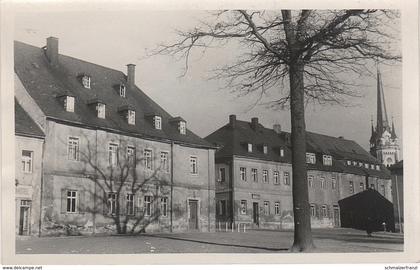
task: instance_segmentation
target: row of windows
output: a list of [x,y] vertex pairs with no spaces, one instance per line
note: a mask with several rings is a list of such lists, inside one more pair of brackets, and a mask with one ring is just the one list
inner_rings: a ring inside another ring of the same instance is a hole
[[[127,123],[131,125],[136,125],[136,111],[127,107],[123,107],[118,110],[126,119]],[[106,119],[106,104],[103,103],[97,100],[95,100],[90,103],[90,105],[94,105],[94,108],[96,112],[97,117],[102,119]],[[72,96],[62,96],[59,98],[63,100],[64,109],[69,112],[74,112],[75,104],[75,98]],[[162,130],[162,117],[157,115],[152,117],[153,125],[155,129]],[[181,120],[178,123],[178,129],[179,133],[185,135],[186,133],[186,122]]]
[[[247,171],[245,167],[240,167],[239,176],[240,174],[240,179],[243,181],[247,181]],[[278,171],[273,171],[273,184],[277,185],[280,184],[280,172]],[[251,172],[251,178],[253,182],[258,182],[258,170],[252,167]],[[262,169],[262,182],[265,183],[269,183],[269,175],[268,170],[264,169],[263,171]],[[283,172],[283,181],[284,185],[290,185],[290,176],[289,172]],[[225,179],[225,177],[220,177],[220,179]],[[224,168],[223,170],[223,174],[225,172]],[[221,173],[221,171],[218,172]]]
[[[327,181],[324,177],[320,177],[319,181],[320,185],[319,187],[322,189],[327,189],[328,187]],[[310,175],[309,174],[307,179],[308,181],[308,187],[310,188],[314,188],[314,176]],[[330,186],[333,190],[337,188],[337,181],[335,177],[332,177],[331,182],[331,186]]]
[[[311,164],[316,164],[316,157],[315,153],[306,153],[306,163]],[[332,166],[332,156],[330,155],[323,155],[323,165],[328,166]]]
[[[349,192],[350,194],[354,194],[355,192],[354,182],[353,181],[349,181]],[[384,184],[382,184],[380,188],[380,193],[381,191],[384,197],[386,193],[386,188]],[[359,185],[359,187],[360,191],[364,191],[366,187],[364,182],[360,182]],[[376,187],[374,183],[371,183],[370,186],[371,189],[376,189]]]
[[[247,215],[248,211],[247,204],[247,200],[241,200],[240,203],[240,214],[243,215]],[[270,215],[271,211],[270,202],[268,201],[264,201],[263,204],[263,214],[266,215]],[[275,202],[274,205],[274,215],[281,215],[280,202]]]
[[[250,153],[254,152],[254,148],[252,143],[247,143],[247,149],[249,153]],[[264,154],[268,154],[268,146],[266,145],[262,145],[262,151]],[[284,157],[284,149],[282,148],[280,148],[278,154],[282,157]]]
[[[77,213],[79,208],[80,200],[78,191],[74,190],[67,190],[66,195],[66,213]],[[106,213],[109,215],[117,215],[117,193],[111,192],[106,194]],[[134,194],[127,193],[129,194],[125,194],[125,212],[119,214],[131,215],[135,215],[135,209]],[[143,210],[145,216],[151,216],[153,213],[153,207],[154,197],[149,195],[143,196]],[[168,217],[168,197],[160,197],[160,215],[164,217]],[[141,198],[139,198],[138,205],[141,206]]]
[[380,165],[371,164],[355,161],[353,161],[347,160],[347,165],[349,166],[353,165],[354,166],[363,167],[367,169],[369,169],[369,168],[373,170],[377,169],[375,170],[379,171],[380,169]]
[[[80,139],[77,137],[68,137],[68,160],[80,161]],[[108,143],[108,163],[112,166],[116,166],[119,162],[120,157],[119,156],[119,145],[116,143]],[[143,149],[143,163],[145,168],[152,170],[154,169],[154,157],[153,150],[149,149]],[[126,157],[127,165],[136,166],[136,148],[133,146],[126,146]],[[159,169],[168,173],[169,169],[169,153],[165,151],[160,151],[160,165]],[[198,174],[198,158],[195,156],[190,156],[190,174]]]
[[[314,204],[310,204],[310,213],[311,217],[324,218],[328,218],[332,216],[331,209],[332,209],[331,206],[325,204],[321,205]],[[338,208],[338,206],[336,206],[334,207]]]

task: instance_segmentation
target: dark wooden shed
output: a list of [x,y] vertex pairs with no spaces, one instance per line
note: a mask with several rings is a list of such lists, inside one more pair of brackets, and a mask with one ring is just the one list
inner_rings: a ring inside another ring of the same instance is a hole
[[368,189],[364,191],[338,201],[340,208],[341,227],[352,228],[363,230],[367,230],[369,226],[371,231],[383,231],[384,227],[383,223],[385,222],[386,231],[395,231],[395,226],[393,210],[393,204],[380,194],[380,193],[373,189]]

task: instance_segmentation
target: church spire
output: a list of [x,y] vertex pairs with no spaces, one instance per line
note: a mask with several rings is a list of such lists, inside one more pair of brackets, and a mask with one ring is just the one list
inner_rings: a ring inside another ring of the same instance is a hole
[[378,136],[381,136],[384,131],[384,130],[389,129],[389,125],[387,115],[384,95],[382,82],[381,75],[381,74],[378,67],[377,70],[377,125],[376,132]]
[[392,124],[391,137],[392,139],[396,139],[397,138],[395,130],[393,116],[392,118]]

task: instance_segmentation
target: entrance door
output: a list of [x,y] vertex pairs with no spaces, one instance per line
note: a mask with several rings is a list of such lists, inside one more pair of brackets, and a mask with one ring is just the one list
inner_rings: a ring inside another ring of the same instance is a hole
[[28,235],[29,233],[29,220],[30,214],[29,216],[30,210],[30,205],[29,201],[21,201],[20,211],[19,220],[19,235]]
[[340,227],[340,221],[339,210],[338,206],[334,206],[333,209],[334,226],[335,227]]
[[197,230],[198,228],[198,201],[196,200],[190,200],[188,201],[189,209],[189,229],[192,230]]
[[253,223],[258,226],[259,226],[259,209],[258,202],[253,202]]

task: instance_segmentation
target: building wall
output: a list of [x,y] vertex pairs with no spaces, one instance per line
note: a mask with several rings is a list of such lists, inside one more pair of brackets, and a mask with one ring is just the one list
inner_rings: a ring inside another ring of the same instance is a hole
[[404,194],[403,177],[402,170],[399,172],[393,172],[392,177],[392,195],[394,203],[394,214],[396,226],[396,229],[401,232],[405,231],[403,227],[404,223]]
[[[16,135],[15,138],[15,164],[16,190],[15,197],[16,217],[15,221],[16,229],[16,234],[19,234],[19,229],[21,214],[21,204],[25,204],[25,201],[30,201],[28,212],[28,221],[29,231],[26,233],[34,235],[38,234],[39,230],[41,191],[42,164],[43,146],[43,140],[37,138],[20,136]],[[22,165],[22,150],[32,151],[32,172],[29,173],[23,172]]]
[[[99,130],[94,130],[61,124],[47,120],[45,154],[45,180],[44,184],[48,194],[45,198],[45,206],[43,214],[44,234],[72,234],[115,231],[115,223],[138,224],[137,229],[147,231],[170,231],[170,218],[171,204],[173,204],[173,227],[175,231],[189,229],[188,220],[189,209],[188,204],[188,199],[198,201],[199,207],[198,212],[199,230],[213,230],[214,222],[214,150],[196,148],[177,144],[173,145],[173,191],[171,192],[171,174],[172,148],[170,142],[160,142],[126,136]],[[82,211],[78,209],[77,213],[68,213],[61,204],[66,204],[65,195],[66,190],[78,190],[78,202],[84,205]],[[108,215],[108,195],[111,191],[116,193],[121,206],[121,220],[117,220],[116,216]],[[67,141],[69,136],[79,137],[80,161],[68,160],[68,150]],[[108,159],[108,145],[111,142],[119,145],[119,158],[123,172],[118,166],[110,167]],[[126,169],[132,167],[127,165],[126,152],[127,145],[135,147],[137,160],[134,172],[126,174]],[[126,199],[127,194],[134,194],[134,214],[125,223]],[[152,169],[145,169],[143,154],[145,148],[153,151],[152,165]],[[198,157],[198,174],[194,175],[190,174],[190,156]],[[160,167],[160,152],[168,152],[168,171]],[[167,197],[168,217],[161,217],[160,211],[162,197]],[[151,196],[152,214],[145,217],[145,196]],[[121,178],[125,185],[120,188]],[[171,203],[171,194],[173,199]]]

